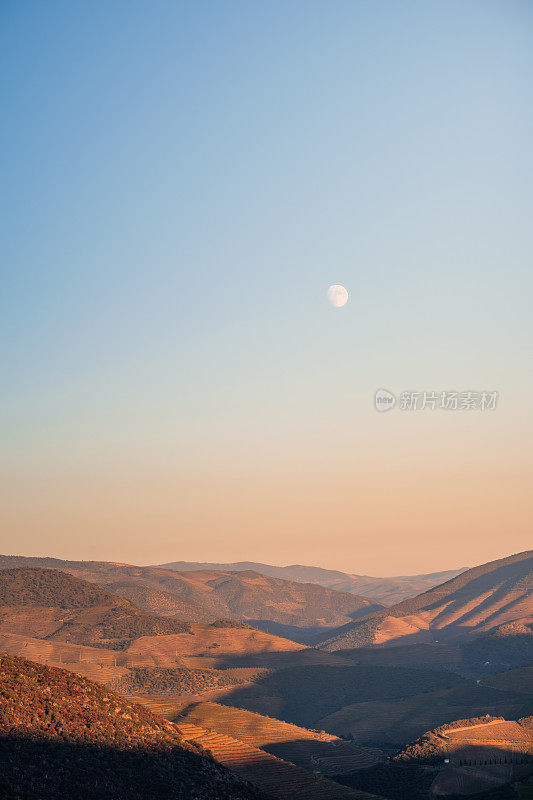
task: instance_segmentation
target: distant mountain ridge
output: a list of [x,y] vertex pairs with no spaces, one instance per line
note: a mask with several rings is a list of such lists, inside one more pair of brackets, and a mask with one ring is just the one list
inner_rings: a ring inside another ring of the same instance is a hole
[[345,626],[334,636],[320,646],[330,651],[389,644],[403,644],[423,642],[464,640],[474,635],[519,636],[533,640],[533,551],[526,551],[473,568],[438,586],[392,607]]
[[228,572],[254,571],[267,576],[303,583],[314,583],[333,590],[355,594],[372,599],[384,605],[393,605],[409,597],[415,596],[433,587],[451,579],[467,569],[463,568],[413,576],[375,577],[354,574],[312,566],[299,565],[281,566],[246,561],[229,563],[196,562],[177,561],[159,565],[163,569],[170,569],[180,572],[202,570],[214,570]]
[[251,571],[236,572],[207,570],[181,573],[168,569],[102,562],[64,561],[57,559],[14,556],[0,556],[0,571],[11,568],[53,568],[100,586],[108,591],[127,599],[146,612],[167,618],[186,621],[211,622],[223,618],[248,622],[255,627],[272,634],[307,644],[314,643],[315,637],[326,638],[338,627],[382,608],[380,604],[351,593],[336,591],[316,584],[290,581],[264,575]]

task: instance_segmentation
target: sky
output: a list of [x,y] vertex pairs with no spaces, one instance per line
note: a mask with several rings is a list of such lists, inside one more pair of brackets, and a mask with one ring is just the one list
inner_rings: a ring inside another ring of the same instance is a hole
[[[150,564],[175,560],[301,563],[372,575],[416,574],[478,564],[532,547],[533,241],[533,4],[516,0],[425,1],[316,0],[40,2],[5,0],[0,5],[0,271],[0,348],[2,369],[0,415],[0,552]],[[497,407],[491,410],[400,409],[402,392],[498,391]],[[327,288],[338,282],[351,294],[347,305],[335,310],[326,299]],[[374,408],[374,393],[382,387],[397,396],[396,408],[382,414]]]

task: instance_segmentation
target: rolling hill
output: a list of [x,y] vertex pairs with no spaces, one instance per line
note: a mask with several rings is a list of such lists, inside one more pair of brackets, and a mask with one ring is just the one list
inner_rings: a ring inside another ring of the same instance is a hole
[[498,690],[517,692],[527,695],[530,699],[533,698],[533,664],[529,665],[507,670],[503,672],[492,675],[483,681],[484,685],[490,686]]
[[317,769],[323,774],[332,775],[348,774],[357,770],[368,768],[384,760],[384,754],[378,749],[359,747],[352,742],[348,742],[328,733],[308,729],[245,710],[211,702],[195,702],[181,709],[172,720],[190,722],[215,731],[232,736],[250,745],[261,748],[272,754],[310,770]]
[[451,763],[467,760],[487,760],[501,757],[501,752],[488,754],[487,749],[506,749],[507,761],[524,761],[523,757],[529,755],[533,765],[533,717],[511,721],[487,714],[482,717],[456,720],[426,733],[415,742],[402,749],[394,758],[400,762],[418,761],[430,763],[439,762],[445,757],[449,758]]
[[418,740],[400,751],[394,760],[401,764],[436,764],[440,766],[436,773],[430,789],[432,795],[443,796],[467,795],[493,790],[498,787],[525,779],[533,774],[533,717],[513,721],[487,715],[483,717],[458,720],[426,733]]
[[436,641],[432,642],[408,644],[395,643],[388,645],[372,646],[346,650],[321,651],[339,655],[361,664],[389,666],[406,666],[448,670],[469,678],[483,679],[490,675],[528,665],[533,662],[533,637],[529,634],[516,634],[498,630],[490,634],[474,636],[470,639],[450,642]]
[[186,742],[176,727],[141,706],[128,701],[106,688],[63,670],[45,667],[23,659],[0,654],[0,752],[1,774],[0,797],[54,799],[59,797],[83,800],[178,800],[185,797],[206,800],[262,800],[263,794],[202,754],[202,749]]
[[410,643],[466,641],[474,635],[497,635],[508,638],[507,647],[512,637],[525,637],[533,642],[531,635],[533,622],[533,551],[527,551],[468,570],[443,584],[385,610],[349,624],[340,629],[337,634],[320,645],[327,651],[345,650],[376,645],[402,645]]
[[0,569],[0,631],[78,644],[105,646],[112,649],[123,649],[134,640],[144,635],[181,633],[189,630],[188,624],[177,620],[161,618],[137,608],[127,600],[113,595],[98,586],[53,569],[31,568]]
[[101,587],[54,569],[27,567],[0,570],[0,650],[56,666],[61,666],[109,685],[139,686],[151,692],[169,691],[191,694],[240,685],[266,663],[287,666],[293,663],[335,663],[337,656],[310,649],[298,643],[272,635],[239,622],[220,620],[210,623],[189,623],[148,613],[137,608],[128,600],[111,594]]
[[175,570],[179,572],[194,571],[211,571],[234,572],[252,571],[268,576],[295,582],[312,583],[341,592],[346,592],[365,597],[386,606],[396,604],[409,597],[415,596],[460,574],[465,568],[412,576],[401,576],[381,578],[354,574],[312,566],[294,565],[281,567],[268,564],[247,561],[230,563],[196,562],[178,561],[160,565],[161,568]]
[[0,568],[33,567],[58,569],[101,586],[109,591],[126,598],[147,612],[184,621],[211,622],[221,618],[228,618],[243,621],[275,635],[287,637],[305,644],[313,644],[318,635],[322,638],[338,627],[382,608],[380,604],[346,592],[340,592],[314,584],[292,582],[262,575],[251,571],[241,573],[208,571],[178,573],[172,570],[99,562],[76,562],[45,558],[28,558],[16,556],[0,556]]
[[247,709],[263,715],[273,716],[304,727],[318,727],[333,733],[338,732],[321,723],[323,717],[356,702],[387,700],[412,696],[421,692],[441,691],[461,685],[465,680],[452,673],[433,670],[392,667],[381,667],[350,664],[340,659],[338,664],[297,664],[259,674],[252,684],[234,688],[218,699],[219,703]]
[[143,612],[126,599],[111,594],[101,587],[57,570],[27,567],[0,570],[0,650],[72,671],[104,684],[130,692],[182,695],[191,700],[198,696],[217,696],[256,679],[269,668],[274,669],[336,663],[344,659],[262,631],[242,623],[220,620],[210,623],[188,623]]
[[183,708],[181,704],[139,697],[140,702],[173,722],[185,739],[200,744],[208,750],[220,764],[224,764],[262,790],[273,800],[383,800],[373,792],[346,788],[327,778],[338,768],[349,773],[353,768],[367,768],[382,760],[382,754],[377,751],[357,747],[325,733],[307,730],[273,719],[233,708],[223,707],[213,703],[202,703]]
[[400,748],[406,742],[416,739],[429,729],[448,724],[459,718],[480,717],[488,713],[495,716],[518,717],[533,713],[533,700],[522,690],[497,688],[483,681],[466,680],[451,687],[419,692],[386,698],[381,696],[371,700],[365,699],[345,706],[315,722],[316,725],[340,736],[351,736],[358,742],[388,748]]

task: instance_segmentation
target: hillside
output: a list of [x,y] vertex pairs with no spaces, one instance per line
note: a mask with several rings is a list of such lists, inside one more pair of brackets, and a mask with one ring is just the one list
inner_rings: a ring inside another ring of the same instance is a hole
[[94,607],[112,600],[110,594],[97,585],[76,579],[57,570],[36,568],[16,568],[0,570],[0,606],[28,606],[32,605],[47,606],[55,606],[62,609],[77,609]]
[[531,782],[533,775],[533,727],[531,718],[516,720],[507,720],[501,716],[484,716],[455,720],[427,732],[410,745],[403,747],[391,761],[373,766],[369,769],[337,778],[346,785],[363,790],[369,786],[392,800],[429,800],[440,797],[452,800],[515,800],[531,796]]
[[182,705],[201,700],[212,700],[230,706],[236,706],[344,736],[353,736],[358,743],[397,748],[431,728],[460,718],[490,714],[515,718],[533,713],[530,675],[528,670],[510,670],[478,682],[462,679],[452,673],[426,669],[402,668],[396,665],[367,666],[350,664],[345,658],[286,642],[291,650],[271,649],[283,647],[284,642],[252,629],[233,629],[191,625],[193,635],[185,634],[141,638],[122,651],[118,651],[0,633],[0,650],[73,671],[126,693]]
[[318,775],[293,763],[277,757],[260,748],[245,743],[226,734],[222,734],[185,721],[177,721],[176,726],[185,739],[199,744],[212,754],[217,762],[224,765],[265,792],[273,800],[341,800],[386,800],[372,793],[362,792],[357,789],[344,787],[322,775]]
[[440,688],[430,692],[418,691],[395,697],[377,697],[371,700],[364,699],[345,706],[316,721],[316,725],[341,736],[353,736],[357,742],[370,743],[389,748],[397,748],[420,736],[429,729],[450,723],[457,719],[483,716],[488,713],[495,716],[519,717],[533,712],[532,696],[515,689],[502,689],[491,686],[482,681],[465,680],[449,688]]
[[443,757],[449,758],[451,762],[468,759],[490,759],[501,755],[476,752],[482,748],[488,749],[501,748],[507,751],[509,761],[514,760],[520,761],[529,754],[533,762],[533,718],[527,717],[514,722],[488,714],[480,717],[456,720],[426,733],[415,742],[402,749],[395,757],[397,761],[404,762],[414,761],[427,762],[441,761]]
[[468,570],[451,580],[416,597],[404,601],[390,608],[344,626],[335,636],[322,643],[321,647],[326,650],[348,650],[372,645],[401,644],[438,641],[445,642],[466,640],[474,634],[500,634],[504,636],[531,636],[533,621],[533,551],[527,551]]
[[522,693],[529,697],[533,704],[533,664],[516,668],[492,675],[483,681],[484,685],[489,686],[504,691],[512,691]]
[[263,715],[273,716],[306,727],[319,727],[337,733],[319,722],[321,718],[355,702],[400,698],[426,692],[444,690],[460,685],[465,681],[452,673],[419,669],[342,664],[342,659],[340,664],[323,664],[295,665],[259,674],[252,684],[241,687],[236,687],[219,699],[220,703],[247,709]]
[[[96,638],[101,629],[97,626],[84,629],[84,638],[89,644],[80,644],[54,634],[51,615],[61,613],[64,620],[68,611],[29,605],[14,607],[5,611],[11,625],[0,626],[0,650],[54,666],[60,666],[102,683],[133,692],[166,693],[191,695],[224,692],[229,687],[237,687],[265,671],[264,666],[287,667],[292,664],[337,663],[339,656],[307,648],[294,642],[274,636],[242,624],[219,621],[209,624],[186,624],[163,618],[163,623],[171,623],[180,629],[180,633],[142,636],[129,640],[119,640],[120,648],[114,640]],[[43,626],[38,620],[48,612],[47,625],[53,631],[37,630],[38,636],[14,632],[9,627],[25,631]],[[102,605],[90,610],[97,624]],[[61,633],[62,623],[57,618],[55,623]]]
[[198,702],[189,705],[179,711],[175,718],[177,722],[186,721],[232,736],[250,745],[261,748],[272,754],[310,770],[319,769],[322,774],[335,775],[348,774],[357,770],[368,768],[384,760],[384,754],[379,750],[355,746],[354,742],[346,742],[333,735],[320,731],[311,730],[242,709],[210,702]]
[[307,644],[313,644],[317,635],[329,636],[329,631],[382,608],[379,604],[346,592],[340,592],[314,584],[291,582],[249,571],[240,573],[213,571],[187,572],[181,573],[165,569],[99,562],[75,562],[44,558],[29,558],[14,556],[0,556],[0,568],[33,567],[58,569],[101,586],[114,594],[122,596],[147,612],[184,621],[211,622],[221,618],[240,620],[273,634],[286,637]]
[[97,645],[115,649],[123,649],[135,639],[145,635],[161,635],[189,631],[189,625],[180,621],[158,617],[137,608],[126,599],[111,594],[100,587],[57,570],[37,568],[0,569],[0,631],[78,644]]
[[[211,753],[217,762],[223,764],[265,792],[271,800],[373,800],[386,800],[377,796],[370,788],[363,792],[357,789],[350,789],[328,779],[327,775],[332,774],[336,766],[349,769],[359,765],[370,766],[380,760],[382,754],[345,743],[324,733],[302,729],[271,718],[263,717],[237,709],[222,707],[212,703],[195,704],[184,710],[180,704],[159,701],[151,698],[139,698],[142,703],[173,722],[185,739],[199,744]],[[193,708],[199,708],[199,721],[194,718]],[[278,748],[284,751],[282,755],[272,752]]]
[[516,720],[507,720],[502,717],[486,716],[459,720],[426,733],[419,739],[399,752],[395,760],[401,764],[436,764],[441,765],[432,782],[431,791],[433,795],[473,794],[479,792],[492,790],[499,786],[522,780],[533,775],[533,717]]
[[253,571],[236,573],[226,572],[201,571],[197,572],[175,573],[197,589],[215,597],[218,602],[224,604],[225,616],[248,621],[253,625],[272,633],[305,642],[315,633],[338,624],[337,620],[348,621],[382,608],[378,604],[348,593],[338,592],[310,583],[297,583],[261,575]]
[[407,598],[415,596],[454,577],[464,571],[464,568],[420,575],[387,577],[383,578],[360,575],[305,565],[277,566],[255,562],[214,563],[210,562],[192,562],[178,561],[160,565],[161,568],[175,570],[179,572],[194,571],[211,571],[234,572],[252,571],[268,576],[290,581],[317,584],[327,588],[342,592],[346,592],[368,598],[383,605],[388,606],[398,603]]
[[201,755],[198,748],[186,743],[174,726],[141,706],[132,703],[103,687],[63,670],[45,667],[23,659],[0,654],[0,735],[1,791],[8,796],[56,800],[59,796],[76,800],[178,800],[182,798],[198,798],[204,800],[258,800],[263,796],[233,774]]

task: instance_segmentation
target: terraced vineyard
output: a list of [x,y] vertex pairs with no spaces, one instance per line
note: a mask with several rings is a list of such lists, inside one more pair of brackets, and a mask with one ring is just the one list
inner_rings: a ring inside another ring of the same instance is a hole
[[[164,667],[175,666],[178,652],[181,663],[191,667],[203,666],[207,667],[226,666],[255,666],[251,660],[254,655],[260,655],[258,666],[264,666],[261,659],[270,652],[280,656],[306,650],[304,646],[248,627],[227,628],[223,627],[215,627],[205,624],[190,624],[190,632],[172,635],[142,636],[135,640],[128,648],[129,656],[150,660],[150,665]],[[239,658],[243,660],[248,659],[245,663],[239,664]]]
[[529,770],[527,766],[513,764],[501,765],[483,765],[461,766],[448,765],[439,771],[431,785],[432,796],[452,795],[455,799],[458,795],[477,795],[482,792],[481,797],[493,797],[497,798],[518,797],[513,793],[503,792],[505,786],[528,778]]
[[529,777],[533,772],[533,740],[532,731],[525,728],[517,722],[507,721],[497,722],[447,731],[442,734],[444,741],[443,748],[449,763],[437,775],[432,785],[432,793],[437,794],[453,794],[476,793],[493,789]]
[[445,737],[455,743],[467,742],[501,742],[517,744],[527,743],[528,749],[533,750],[533,726],[529,727],[516,721],[497,720],[486,723],[449,729],[444,733]]
[[6,634],[0,632],[0,651],[25,658],[35,662],[66,669],[98,682],[106,684],[118,680],[126,674],[128,670],[121,664],[125,659],[123,654],[101,648],[76,645],[68,643],[38,639],[10,633]]
[[483,759],[486,763],[507,756],[507,762],[515,760],[515,756],[523,757],[533,756],[533,721],[531,717],[515,721],[491,717],[462,720],[448,725],[444,725],[426,733],[417,740],[403,749],[396,757],[397,761],[405,763],[420,762],[432,763],[446,757],[455,763],[466,760]]
[[[484,716],[470,719],[457,720],[448,725],[443,725],[427,732],[414,742],[401,750],[394,758],[393,768],[421,769],[433,771],[435,776],[431,785],[430,796],[471,794],[493,791],[507,784],[526,779],[533,774],[533,719],[527,718],[516,721],[495,717]],[[494,797],[514,796],[505,792]]]
[[326,775],[341,775],[368,768],[384,759],[383,751],[373,748],[362,748],[323,731],[314,731],[245,710],[209,702],[193,704],[182,710],[176,720],[180,723],[181,719],[234,737],[250,745],[261,748],[279,757],[311,770],[317,770]]
[[109,686],[123,693],[178,696],[184,695],[192,699],[195,695],[216,694],[230,688],[240,686],[257,679],[268,670],[258,668],[194,669],[182,666],[180,656],[174,656],[177,663],[170,667],[154,667],[152,657],[148,654],[131,653],[127,650],[118,652],[101,648],[22,636],[18,634],[0,633],[0,651],[27,658],[33,661],[62,668]]
[[[36,638],[14,633],[0,631],[0,650],[14,655],[18,655],[36,661],[79,671],[83,671],[83,665],[77,669],[76,665],[94,664],[98,666],[115,667],[119,668],[117,676],[125,674],[124,668],[143,667],[153,667],[155,658],[148,653],[131,652],[128,650],[118,651],[87,645],[81,645],[55,640]],[[181,666],[182,662],[179,656],[175,656],[173,666]]]
[[259,748],[254,747],[227,735],[218,733],[184,721],[176,724],[177,729],[185,741],[198,744],[211,753],[216,761],[225,766],[273,798],[297,800],[371,800],[377,796],[346,787],[316,775],[300,767],[276,757]]

